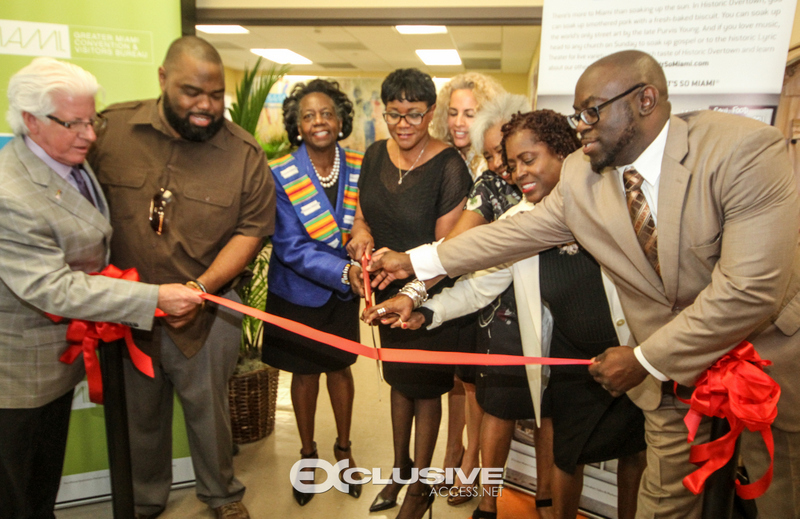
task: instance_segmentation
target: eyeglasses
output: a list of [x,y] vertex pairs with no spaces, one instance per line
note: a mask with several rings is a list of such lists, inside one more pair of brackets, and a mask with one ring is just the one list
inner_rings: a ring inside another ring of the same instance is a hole
[[165,209],[168,204],[173,201],[173,194],[167,189],[162,188],[159,192],[155,194],[151,201],[150,206],[149,219],[151,228],[159,235],[166,231]]
[[98,114],[88,121],[77,120],[69,121],[64,121],[53,115],[47,115],[46,117],[67,129],[79,134],[82,130],[86,130],[90,125],[96,134],[101,131],[107,126],[107,119],[100,114]]
[[622,93],[596,106],[587,108],[579,112],[567,117],[569,124],[573,129],[577,129],[580,120],[587,125],[591,126],[597,123],[600,120],[599,111],[606,106],[624,97],[638,89],[646,86],[646,83],[639,83]]
[[399,124],[401,119],[405,119],[408,124],[415,126],[421,124],[424,116],[430,111],[432,107],[430,107],[421,113],[413,112],[405,114],[401,114],[394,112],[384,112],[383,117],[387,124],[394,125]]

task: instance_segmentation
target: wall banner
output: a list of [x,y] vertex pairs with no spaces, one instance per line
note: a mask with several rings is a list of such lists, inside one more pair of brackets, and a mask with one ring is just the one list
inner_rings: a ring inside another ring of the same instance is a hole
[[670,97],[675,112],[712,108],[743,114],[751,113],[769,124],[779,99],[796,5],[795,0],[653,0],[645,3],[628,0],[564,0],[544,2],[538,94],[539,104],[570,114],[575,84],[586,66],[606,55],[626,49],[638,49],[653,55],[665,70]]

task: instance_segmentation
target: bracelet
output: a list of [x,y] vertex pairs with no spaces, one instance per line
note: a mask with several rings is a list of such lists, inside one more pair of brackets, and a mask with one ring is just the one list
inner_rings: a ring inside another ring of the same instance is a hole
[[342,274],[341,280],[342,284],[349,286],[351,285],[349,278],[349,273],[352,266],[352,263],[347,263],[343,269]]
[[[185,283],[185,286],[199,290],[204,293],[208,293],[203,283],[198,280],[190,280]],[[200,305],[201,309],[205,307],[206,302],[204,299]]]
[[406,284],[398,293],[405,295],[411,299],[415,309],[419,308],[428,298],[427,291],[424,282],[418,279],[414,279],[414,280]]
[[206,288],[203,283],[198,280],[190,280],[185,283],[185,285],[191,288],[194,288],[203,292],[204,293],[208,293]]

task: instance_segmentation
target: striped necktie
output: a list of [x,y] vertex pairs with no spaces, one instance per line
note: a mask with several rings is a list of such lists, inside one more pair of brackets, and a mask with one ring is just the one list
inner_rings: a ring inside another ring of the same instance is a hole
[[81,172],[80,167],[76,166],[71,169],[71,176],[77,185],[78,187],[78,191],[94,206],[94,201],[90,192],[89,186],[86,182]]
[[641,189],[643,178],[632,166],[623,171],[623,180],[629,213],[632,221],[634,230],[640,245],[646,257],[659,276],[661,275],[657,246],[657,229],[648,204]]

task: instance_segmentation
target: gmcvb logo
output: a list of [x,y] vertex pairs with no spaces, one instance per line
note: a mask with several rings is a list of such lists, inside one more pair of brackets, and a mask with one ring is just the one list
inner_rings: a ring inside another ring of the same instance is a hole
[[[348,467],[349,462],[346,458],[333,465],[322,459],[301,459],[294,464],[290,472],[290,480],[294,488],[300,492],[317,494],[326,492],[333,488],[343,493],[348,493],[349,485],[367,484],[371,482],[376,485],[386,485],[395,482],[405,484],[411,484],[419,481],[428,485],[436,485],[445,482],[449,485],[453,485],[457,476],[460,481],[466,485],[474,485],[479,482],[484,485],[498,485],[502,483],[503,468],[476,468],[469,474],[464,474],[461,469],[427,467],[421,469],[413,468],[410,477],[406,479],[402,478],[398,468],[391,469],[391,478],[383,478],[380,468],[367,469],[358,467]],[[302,469],[322,469],[326,476],[324,481],[320,483],[315,482],[315,471]],[[352,477],[356,474],[360,474],[363,479],[357,480]]]

